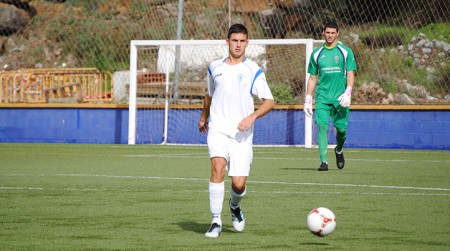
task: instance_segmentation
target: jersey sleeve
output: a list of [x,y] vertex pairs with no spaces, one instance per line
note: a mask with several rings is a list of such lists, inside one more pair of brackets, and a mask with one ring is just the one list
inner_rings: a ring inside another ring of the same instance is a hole
[[356,60],[354,54],[352,50],[348,50],[348,55],[346,69],[347,73],[349,71],[356,71],[357,69]]
[[308,68],[308,73],[312,75],[318,75],[318,67],[314,59],[314,58],[313,54],[312,54],[309,61]]
[[208,67],[207,76],[207,90],[208,96],[212,97],[215,89],[214,86],[214,81],[212,76],[211,67],[211,66]]
[[259,98],[260,100],[265,99],[274,99],[270,89],[266,80],[266,77],[264,72],[261,72],[255,79],[252,88],[251,93]]

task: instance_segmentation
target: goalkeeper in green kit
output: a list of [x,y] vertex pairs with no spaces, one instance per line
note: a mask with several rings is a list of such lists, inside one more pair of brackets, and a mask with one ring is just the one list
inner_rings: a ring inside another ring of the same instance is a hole
[[318,127],[318,144],[321,163],[318,171],[328,171],[327,151],[328,145],[328,129],[330,116],[336,131],[337,146],[334,150],[336,157],[336,164],[339,169],[344,168],[345,162],[343,151],[343,147],[346,139],[346,131],[348,122],[352,88],[355,80],[354,72],[357,68],[355,58],[352,50],[341,43],[337,40],[339,33],[339,25],[332,21],[325,24],[323,31],[325,42],[323,45],[313,50],[308,67],[308,72],[310,76],[308,80],[304,108],[305,116],[312,116],[313,93],[316,88],[315,99],[315,116]]

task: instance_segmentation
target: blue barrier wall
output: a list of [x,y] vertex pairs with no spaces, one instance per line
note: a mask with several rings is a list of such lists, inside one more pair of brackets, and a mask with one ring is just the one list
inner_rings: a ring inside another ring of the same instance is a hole
[[[71,143],[118,144],[127,144],[128,132],[128,108],[0,108],[0,142]],[[348,130],[346,146],[352,148],[393,148],[450,150],[450,110],[402,110],[398,111],[360,110],[352,110]],[[274,110],[256,122],[254,143],[258,145],[304,145],[304,115],[302,110]],[[168,142],[183,144],[206,144],[206,135],[198,132],[197,123],[201,110],[191,110],[175,109],[170,111],[169,116]],[[139,111],[138,116],[145,114],[149,119],[137,125],[138,137],[136,143],[149,143],[158,144],[163,141],[163,110]],[[335,143],[333,131],[330,127],[330,145]],[[316,136],[317,130],[314,126],[313,132]],[[149,133],[140,133],[145,130]]]
[[54,108],[8,108],[6,109],[0,109],[0,142],[21,142],[44,143],[84,143],[107,144],[114,144],[127,143],[128,133],[128,109],[104,109]]
[[450,150],[450,111],[436,111],[432,110],[428,111],[381,111],[357,110],[351,112],[347,140],[347,147],[394,148],[417,149],[443,149]]

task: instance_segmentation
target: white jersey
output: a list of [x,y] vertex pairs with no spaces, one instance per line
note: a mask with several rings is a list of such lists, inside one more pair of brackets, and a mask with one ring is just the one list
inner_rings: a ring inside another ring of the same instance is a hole
[[213,61],[208,68],[208,94],[212,99],[210,110],[209,131],[222,133],[240,141],[244,140],[251,143],[253,136],[253,126],[248,130],[243,132],[239,132],[238,127],[240,121],[254,112],[254,103],[253,96],[257,96],[260,99],[274,99],[267,83],[265,75],[262,69],[254,62],[246,58],[241,63],[234,65],[225,64],[227,58]]

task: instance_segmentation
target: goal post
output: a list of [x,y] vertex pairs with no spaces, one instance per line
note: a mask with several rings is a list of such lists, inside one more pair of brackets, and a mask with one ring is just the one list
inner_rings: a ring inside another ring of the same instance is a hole
[[[225,40],[132,40],[130,44],[130,74],[128,90],[129,115],[128,128],[128,144],[200,144],[205,143],[205,138],[198,140],[187,139],[189,132],[185,129],[195,127],[200,115],[202,104],[202,98],[206,93],[206,74],[208,65],[213,61],[228,55],[228,49]],[[308,78],[307,68],[314,43],[314,39],[251,39],[246,50],[246,56],[259,64],[266,73],[269,85],[283,83],[292,87],[294,83],[301,86],[296,90],[294,85],[294,94],[304,95]],[[312,147],[312,118],[303,115],[303,111],[292,116],[304,118],[304,125],[283,125],[291,131],[304,130],[304,143],[294,139],[275,139],[274,142],[262,141],[265,145],[303,145],[307,148]],[[268,118],[274,121],[278,118]],[[279,137],[292,137],[283,135]],[[295,121],[301,121],[297,117]]]

